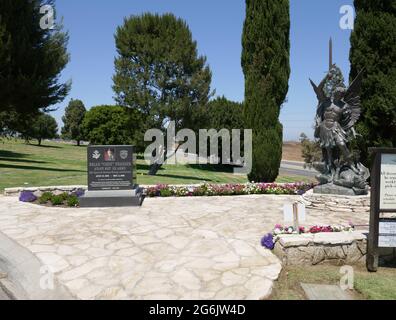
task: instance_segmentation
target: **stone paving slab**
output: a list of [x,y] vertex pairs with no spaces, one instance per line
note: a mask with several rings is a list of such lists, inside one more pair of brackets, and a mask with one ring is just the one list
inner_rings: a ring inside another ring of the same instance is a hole
[[[283,219],[283,205],[298,200],[298,196],[253,195],[251,196],[175,198],[146,199],[141,208],[103,208],[97,209],[51,208],[21,203],[14,197],[0,197],[0,231],[32,252],[55,273],[56,277],[76,298],[83,299],[261,299],[268,296],[281,270],[280,260],[269,251],[260,246],[260,238]],[[346,223],[351,220],[357,223],[367,223],[369,215],[319,212],[315,210],[307,214],[307,224],[321,224]]]
[[5,293],[1,287],[0,288],[0,301],[11,300],[9,296]]

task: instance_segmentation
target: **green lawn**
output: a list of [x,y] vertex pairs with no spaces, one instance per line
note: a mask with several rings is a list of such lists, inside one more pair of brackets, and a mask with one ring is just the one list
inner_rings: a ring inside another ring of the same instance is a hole
[[[22,141],[13,139],[9,140],[5,139],[0,141],[0,190],[10,187],[27,186],[76,185],[86,185],[87,181],[86,172],[86,147],[79,147],[67,144],[44,142],[41,147],[34,144],[28,145]],[[230,169],[222,166],[208,165],[166,165],[159,172],[157,176],[147,176],[148,167],[143,159],[139,159],[137,176],[139,184],[196,184],[205,182],[212,183],[243,183],[247,181],[246,176],[240,175],[234,175]],[[296,176],[280,176],[277,182],[284,182],[307,181],[307,178]]]
[[[316,265],[318,266],[306,266],[302,267],[294,266],[290,266],[283,269],[279,279],[275,283],[274,291],[270,299],[279,300],[302,300],[306,299],[304,292],[299,283],[331,284],[335,285],[339,284],[342,276],[340,273],[340,267],[334,266]],[[377,273],[371,273],[361,266],[354,266],[354,290],[351,292],[355,299],[364,300],[396,300],[396,269],[394,265],[390,265],[379,268]]]

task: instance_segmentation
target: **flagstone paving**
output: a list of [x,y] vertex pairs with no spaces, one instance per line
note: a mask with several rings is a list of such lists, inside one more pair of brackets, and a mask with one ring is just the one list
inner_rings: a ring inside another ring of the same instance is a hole
[[[283,216],[282,211],[284,203],[299,200],[299,196],[254,195],[250,196],[145,199],[142,208],[117,208],[83,209],[51,208],[21,203],[14,197],[0,197],[0,231],[36,255],[45,265],[50,267],[61,284],[65,286],[75,298],[84,299],[261,299],[269,295],[281,269],[280,261],[269,251],[260,246],[260,238],[272,229],[276,223],[282,223]],[[357,224],[368,223],[368,214],[330,213],[318,210],[307,211],[308,224],[346,223],[351,220]]]

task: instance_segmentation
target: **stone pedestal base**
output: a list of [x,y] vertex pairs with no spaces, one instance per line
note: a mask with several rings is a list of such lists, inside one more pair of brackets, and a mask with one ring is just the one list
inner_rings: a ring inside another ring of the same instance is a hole
[[335,195],[352,196],[356,196],[356,194],[353,189],[332,184],[334,183],[330,183],[328,184],[320,185],[315,187],[313,192],[317,194],[330,194]]
[[133,190],[119,191],[87,191],[80,199],[80,207],[84,208],[89,207],[130,207],[141,206],[144,199],[142,189],[138,188]]
[[310,190],[303,195],[302,194],[302,199],[307,208],[317,210],[329,212],[349,212],[362,213],[367,214],[370,210],[370,195],[362,196],[347,196],[326,194],[314,193],[313,190]]

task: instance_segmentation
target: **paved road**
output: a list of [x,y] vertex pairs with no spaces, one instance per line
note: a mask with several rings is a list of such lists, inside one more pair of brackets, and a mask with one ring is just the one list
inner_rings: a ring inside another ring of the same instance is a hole
[[[314,177],[317,175],[317,171],[313,169],[304,168],[304,162],[300,162],[294,161],[282,160],[280,170],[282,174],[286,174],[302,176],[307,177]],[[194,163],[198,161],[198,157],[194,154],[188,153],[186,157],[185,156],[183,150],[178,150],[178,152],[166,161],[175,161],[178,163]],[[202,162],[205,158],[200,158]]]
[[302,176],[309,177],[314,177],[317,175],[317,171],[313,169],[304,168],[304,163],[302,162],[291,161],[283,160],[281,163],[280,171],[285,174],[289,174]]

